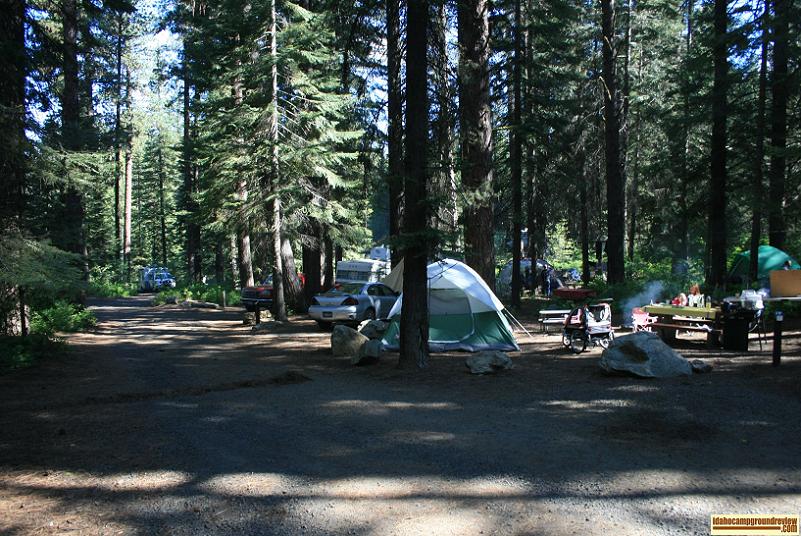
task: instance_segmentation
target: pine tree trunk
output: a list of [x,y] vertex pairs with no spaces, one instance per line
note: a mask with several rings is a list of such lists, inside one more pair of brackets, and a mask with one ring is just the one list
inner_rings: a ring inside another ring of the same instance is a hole
[[495,288],[495,266],[493,210],[492,131],[491,122],[489,61],[489,31],[488,14],[490,6],[488,0],[460,0],[457,7],[458,39],[460,52],[458,85],[461,143],[461,171],[463,188],[468,201],[464,214],[465,254],[466,263],[480,275],[491,289]]
[[758,280],[758,254],[762,231],[762,211],[764,191],[764,150],[765,118],[767,83],[767,60],[769,45],[769,29],[768,22],[770,14],[770,0],[765,0],[761,29],[762,38],[755,132],[755,148],[753,178],[752,218],[750,246],[749,283]]
[[[251,243],[249,229],[244,212],[244,210],[240,209],[238,229],[238,256],[240,283],[241,287],[254,286],[254,277],[252,259]],[[244,180],[238,180],[237,193],[240,203],[244,203],[247,199],[248,194],[246,185]]]
[[389,212],[390,240],[392,252],[391,260],[393,268],[400,260],[402,256],[396,253],[397,246],[393,242],[399,236],[403,198],[403,99],[401,85],[401,68],[403,57],[400,41],[400,0],[386,0],[387,34],[387,58],[388,76],[387,85],[388,89],[387,114],[388,123],[387,129],[388,171],[387,177],[389,189]]
[[98,79],[99,67],[93,48],[95,39],[92,34],[92,17],[88,12],[79,18],[79,57],[81,58],[79,70],[79,83],[80,129],[84,139],[83,150],[95,151],[99,148],[100,137],[95,120],[94,97],[94,83]]
[[[536,259],[536,249],[534,236],[536,223],[535,212],[536,195],[534,155],[534,140],[529,136],[524,136],[523,141],[525,148],[525,203],[526,207],[527,245],[526,255],[535,263]],[[533,80],[537,75],[533,63],[533,58],[536,52],[534,48],[534,39],[527,32],[526,36],[524,64],[526,68],[526,81]],[[523,99],[523,114],[525,118],[524,123],[534,122],[533,112],[534,92],[532,83],[525,83],[523,88],[524,92]],[[532,14],[536,12],[531,0],[526,0],[526,12]],[[532,264],[532,277],[536,276],[535,264]],[[535,289],[531,288],[532,294]]]
[[427,267],[428,245],[426,235],[428,218],[426,185],[427,181],[428,103],[427,80],[427,30],[429,16],[427,0],[409,0],[407,16],[407,89],[406,126],[406,172],[404,180],[405,210],[403,221],[404,265],[403,302],[401,311],[399,368],[425,367],[428,359],[428,304]]
[[[435,249],[439,252],[443,245],[455,251],[458,220],[457,207],[457,192],[455,182],[453,156],[454,132],[454,122],[453,105],[455,96],[449,75],[449,61],[447,45],[448,30],[447,25],[447,9],[446,0],[437,0],[434,7],[435,13],[434,17],[435,25],[432,32],[431,53],[431,71],[434,85],[433,93],[436,97],[437,113],[432,125],[437,158],[435,176],[429,197],[436,206],[432,206],[430,212],[432,228],[438,231]],[[446,244],[442,244],[442,238],[447,239]]]
[[310,233],[303,242],[302,251],[302,256],[303,270],[305,277],[304,294],[306,299],[306,303],[310,304],[313,297],[322,291],[322,261],[320,225],[315,221],[310,224]]
[[690,212],[688,194],[693,177],[690,170],[689,160],[691,149],[690,144],[691,110],[690,104],[691,90],[691,76],[692,70],[690,62],[694,36],[693,27],[694,0],[687,0],[684,68],[685,73],[683,81],[683,107],[682,128],[683,142],[682,165],[679,189],[679,214],[677,232],[680,246],[677,258],[686,262],[689,258],[689,230]]
[[278,321],[288,321],[287,314],[283,280],[282,243],[283,228],[277,147],[278,141],[278,125],[277,38],[276,0],[270,0],[271,17],[270,22],[270,37],[271,73],[270,96],[272,104],[272,113],[269,128],[270,160],[269,181],[272,198],[270,209],[272,216],[272,235],[274,260],[273,279],[273,314]]
[[335,280],[335,262],[333,242],[327,232],[325,232],[324,247],[324,279],[323,290],[328,290],[333,287]]
[[187,272],[190,281],[197,282],[201,279],[199,250],[200,246],[200,228],[196,220],[196,204],[194,199],[195,187],[195,168],[193,164],[192,130],[191,119],[190,92],[191,86],[188,55],[186,43],[184,43],[183,74],[183,136],[182,149],[184,209],[187,213],[186,217],[186,254]]
[[[529,241],[528,256],[532,259],[539,259],[545,257],[545,253],[547,238],[546,230],[547,226],[547,216],[545,212],[545,201],[547,194],[545,180],[545,164],[544,159],[541,155],[536,158],[532,155],[534,162],[529,195],[528,223],[529,229]],[[533,154],[533,147],[531,151]]]
[[165,172],[163,158],[162,141],[164,140],[159,136],[158,141],[159,145],[157,154],[158,162],[159,194],[159,213],[160,231],[161,259],[162,265],[167,266],[167,230],[166,223],[165,200],[165,191],[164,186]]
[[224,266],[225,262],[223,241],[221,236],[218,236],[215,242],[215,283],[221,286],[225,286],[225,279]]
[[520,306],[521,290],[521,274],[520,269],[522,230],[522,128],[522,98],[523,38],[523,27],[521,11],[521,0],[515,0],[515,17],[514,38],[515,44],[513,64],[513,100],[510,151],[511,181],[512,193],[512,266],[511,287],[511,305]]
[[714,287],[723,286],[726,272],[726,193],[727,171],[726,167],[727,119],[727,79],[728,75],[727,0],[714,0],[714,40],[713,51],[714,77],[712,93],[712,123],[711,158],[711,173],[708,222],[709,228],[709,242],[708,246],[710,263],[708,283]]
[[774,0],[773,35],[773,62],[771,121],[771,145],[769,199],[769,241],[772,246],[783,250],[786,237],[786,225],[784,213],[786,168],[787,132],[788,72],[788,32],[790,4],[791,0]]
[[242,288],[237,286],[240,280],[239,274],[238,251],[238,242],[236,233],[231,233],[229,238],[230,244],[230,252],[229,263],[231,270],[232,280],[232,284],[236,288]]
[[282,231],[281,202],[280,198],[277,194],[270,204],[270,211],[272,218],[273,268],[273,313],[276,319],[280,321],[288,321],[287,314],[284,281],[283,273],[284,273],[281,250],[282,242]]
[[[629,220],[629,231],[628,256],[629,260],[633,260],[638,231],[639,203],[639,179],[640,147],[640,113],[638,109],[633,127],[633,132],[635,140],[634,154],[632,158],[630,187]],[[638,70],[641,74],[641,68],[642,64],[640,59],[639,68]]]
[[25,174],[25,119],[26,115],[25,82],[27,67],[24,32],[25,10],[25,0],[5,0],[5,14],[0,18],[0,43],[3,54],[0,54],[0,130],[0,202],[0,225],[4,234],[20,226],[19,220],[23,213]]
[[298,274],[293,250],[289,239],[283,235],[281,249],[284,291],[286,302],[292,304],[294,310],[296,314],[306,312],[308,308]]
[[[586,166],[583,162],[581,167],[580,200],[580,206],[581,204],[580,217],[581,245],[582,267],[582,281],[584,285],[589,284],[590,280],[589,242],[589,232],[587,198],[587,185],[588,179],[586,170]],[[534,268],[532,268],[532,274],[535,274]]]
[[251,249],[250,234],[248,230],[248,226],[245,224],[239,226],[238,241],[239,239],[238,256],[240,280],[241,287],[254,286],[254,275],[252,265],[252,254]]
[[63,0],[62,5],[63,73],[63,83],[61,103],[63,138],[62,143],[70,148],[76,148],[80,145],[79,138],[79,71],[77,38],[78,30],[78,9],[77,0]]
[[[25,49],[25,2],[21,0],[6,0],[0,22],[0,70],[0,145],[0,225],[3,234],[1,240],[17,234],[21,225],[20,219],[24,211],[25,157],[25,118],[26,114],[25,87],[27,64]],[[8,282],[0,282],[0,335],[25,335],[26,310],[23,298],[23,289]]]
[[[621,179],[624,195],[628,184],[629,150],[629,125],[631,85],[630,66],[632,42],[634,28],[635,0],[627,0],[623,61],[623,80],[621,96],[620,135]],[[623,234],[625,239],[626,209],[630,207],[624,205],[623,222]],[[633,236],[629,236],[627,241],[633,244]],[[625,201],[630,204],[631,200],[626,198]]]
[[115,166],[114,189],[115,252],[115,258],[122,259],[122,249],[123,239],[121,227],[120,194],[120,181],[122,170],[122,126],[121,122],[122,118],[121,114],[122,110],[122,62],[123,40],[123,27],[122,14],[119,14],[117,21],[117,35],[115,56],[116,62],[115,93],[115,113],[114,136]]
[[124,218],[124,229],[123,256],[126,269],[126,276],[129,280],[131,276],[132,226],[133,175],[133,162],[130,145],[125,148],[124,158],[125,168],[124,189],[125,193]]
[[608,265],[607,278],[610,283],[621,283],[625,277],[624,235],[625,231],[625,185],[621,162],[619,97],[615,69],[616,46],[614,25],[615,15],[615,7],[614,0],[601,0],[603,44],[602,49],[603,64],[602,68],[604,85],[603,90],[605,134],[604,139],[607,189],[607,251]]
[[[245,287],[254,286],[254,279],[251,248],[250,227],[247,212],[247,205],[249,194],[247,181],[245,173],[236,179],[235,190],[235,195],[237,202],[236,224],[238,229],[239,249],[239,262],[240,286]],[[241,110],[243,99],[243,93],[241,81],[238,76],[234,78],[232,90],[236,109]],[[240,151],[245,147],[244,140],[237,134],[235,143],[240,146],[236,149]],[[236,35],[236,43],[240,42],[239,35]],[[237,70],[242,66],[237,61]]]
[[[63,71],[63,85],[61,99],[62,133],[62,146],[69,151],[76,151],[81,149],[80,109],[79,90],[80,85],[77,36],[78,32],[78,6],[76,0],[63,0],[62,5]],[[59,226],[64,230],[59,245],[64,249],[80,256],[84,279],[88,280],[89,275],[84,232],[84,222],[85,214],[83,197],[75,184],[69,183],[63,196],[64,214]]]

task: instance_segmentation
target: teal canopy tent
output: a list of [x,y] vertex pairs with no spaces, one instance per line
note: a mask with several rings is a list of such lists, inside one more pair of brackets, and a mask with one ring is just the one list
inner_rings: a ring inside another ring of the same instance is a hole
[[[760,245],[758,251],[758,279],[769,279],[769,271],[782,270],[786,262],[790,260],[792,269],[800,269],[801,267],[798,262],[784,251],[768,245]],[[736,256],[730,271],[730,278],[739,278],[743,281],[747,280],[749,272],[750,260],[750,251],[746,251]]]

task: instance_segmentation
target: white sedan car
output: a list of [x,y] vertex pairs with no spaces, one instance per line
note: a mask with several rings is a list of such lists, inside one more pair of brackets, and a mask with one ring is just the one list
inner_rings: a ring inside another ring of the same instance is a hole
[[326,327],[335,322],[355,324],[367,319],[383,318],[387,316],[397,300],[398,296],[391,288],[381,283],[341,283],[326,292],[315,296],[309,309],[309,316],[316,321],[322,327]]

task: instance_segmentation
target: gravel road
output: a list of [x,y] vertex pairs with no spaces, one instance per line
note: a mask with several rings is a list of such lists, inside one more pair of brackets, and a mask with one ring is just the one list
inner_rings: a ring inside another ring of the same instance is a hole
[[514,370],[493,377],[467,375],[463,355],[438,355],[424,372],[398,372],[391,355],[377,366],[356,368],[329,355],[329,335],[304,319],[256,336],[241,324],[241,312],[150,307],[145,297],[94,302],[99,324],[95,332],[70,336],[70,353],[0,379],[0,535],[43,534],[343,534],[366,535],[466,534],[539,535],[598,534],[632,535],[707,534],[712,513],[799,513],[801,503],[801,331],[787,336],[783,367],[771,368],[769,352],[734,356],[691,342],[678,349],[690,358],[703,357],[715,366],[714,372],[685,379],[650,381],[600,375],[597,349],[576,357],[562,351],[556,335],[525,339]]

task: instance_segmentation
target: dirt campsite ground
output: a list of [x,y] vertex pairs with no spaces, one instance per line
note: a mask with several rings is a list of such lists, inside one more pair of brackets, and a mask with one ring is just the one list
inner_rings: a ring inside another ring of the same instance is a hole
[[70,353],[0,378],[0,534],[343,534],[366,535],[460,534],[549,535],[588,534],[644,535],[708,534],[710,513],[798,513],[801,508],[801,330],[788,333],[782,367],[770,366],[770,348],[745,355],[709,351],[702,343],[686,342],[678,349],[689,358],[702,357],[715,366],[714,372],[671,381],[602,376],[598,368],[599,349],[575,357],[562,350],[557,335],[524,338],[513,371],[482,377],[468,375],[463,354],[433,356],[426,372],[398,372],[393,354],[374,367],[357,367],[329,355],[329,335],[304,319],[256,336],[241,321],[241,311],[209,311],[149,306],[147,297],[95,302],[98,330],[69,337]]

